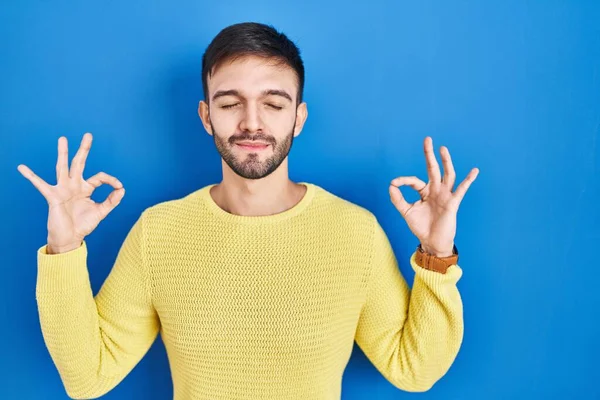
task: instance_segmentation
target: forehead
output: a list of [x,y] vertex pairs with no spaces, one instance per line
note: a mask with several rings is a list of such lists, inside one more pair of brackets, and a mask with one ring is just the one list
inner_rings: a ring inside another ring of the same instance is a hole
[[251,56],[247,56],[233,61],[227,61],[219,66],[207,80],[209,96],[219,90],[238,90],[242,95],[253,96],[258,96],[264,89],[280,89],[285,90],[292,95],[297,91],[297,77],[295,71],[286,64],[278,63],[272,59],[266,59],[261,57]]

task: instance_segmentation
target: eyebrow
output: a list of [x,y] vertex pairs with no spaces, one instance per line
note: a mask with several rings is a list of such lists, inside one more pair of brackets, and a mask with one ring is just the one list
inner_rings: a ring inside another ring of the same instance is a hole
[[[283,97],[292,102],[292,98],[286,91],[277,89],[267,89],[262,92],[261,95],[264,96],[274,95]],[[212,98],[213,101],[220,97],[227,96],[233,96],[242,97],[238,91],[234,89],[229,90],[220,90],[215,93]]]

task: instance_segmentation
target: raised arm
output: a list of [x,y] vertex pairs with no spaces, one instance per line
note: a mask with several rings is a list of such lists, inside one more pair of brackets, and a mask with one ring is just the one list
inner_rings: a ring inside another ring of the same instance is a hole
[[[38,271],[36,287],[36,297],[43,337],[69,396],[73,398],[96,398],[107,392],[119,383],[143,356],[155,339],[159,328],[159,319],[153,307],[148,281],[148,269],[145,258],[144,212],[132,227],[120,249],[116,262],[96,297],[92,294],[87,267],[87,247],[85,239],[120,202],[126,191],[116,178],[101,172],[86,180],[83,176],[85,162],[91,146],[92,135],[86,132],[69,170],[67,138],[61,136],[58,141],[58,157],[56,167],[57,184],[52,187],[22,163],[17,168],[43,195],[49,206],[47,243],[38,249]],[[91,198],[93,191],[103,184],[110,184],[114,189],[103,203],[95,203]]]
[[[463,314],[461,298],[456,285],[463,272],[456,263],[440,268],[433,263],[418,265],[416,261],[416,251],[410,258],[411,265],[415,272],[415,279],[411,291],[398,269],[397,261],[388,240],[379,223],[374,223],[372,268],[367,297],[359,321],[356,340],[367,356],[384,375],[397,387],[410,391],[426,391],[446,373],[456,356],[461,344],[463,335]],[[444,168],[443,178],[434,153],[432,139],[427,136],[423,142],[429,180],[427,184],[415,176],[403,176],[392,180],[389,189],[390,199],[420,242],[426,259],[433,260],[453,259],[454,242],[457,212],[464,195],[480,171],[476,168],[472,169],[466,179],[453,191],[456,176],[448,149],[443,145],[440,150]],[[406,201],[398,188],[407,184],[419,193],[420,199],[411,205]]]

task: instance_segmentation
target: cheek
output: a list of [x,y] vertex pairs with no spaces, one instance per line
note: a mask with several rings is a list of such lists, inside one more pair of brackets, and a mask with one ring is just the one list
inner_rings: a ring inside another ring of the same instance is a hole
[[210,120],[212,124],[216,131],[223,135],[228,135],[235,131],[237,126],[241,120],[240,113],[229,111],[216,110],[211,112],[210,116]]
[[296,116],[295,111],[289,110],[287,111],[271,112],[265,113],[268,115],[265,119],[265,122],[268,122],[273,125],[273,127],[279,130],[283,129],[284,130],[288,130],[294,124],[295,116]]

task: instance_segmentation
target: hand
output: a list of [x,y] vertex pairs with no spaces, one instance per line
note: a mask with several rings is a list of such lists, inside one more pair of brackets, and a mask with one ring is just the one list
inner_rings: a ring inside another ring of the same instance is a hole
[[[83,239],[93,231],[97,226],[120,202],[126,192],[121,183],[115,178],[103,172],[98,173],[87,180],[83,180],[83,172],[88,153],[91,147],[92,137],[91,133],[86,133],[83,137],[81,144],[72,162],[70,172],[68,164],[68,146],[66,137],[61,136],[58,140],[58,158],[56,166],[57,185],[51,186],[39,177],[25,165],[21,164],[18,167],[19,172],[33,184],[47,200],[49,207],[48,226],[48,247],[49,253],[65,252],[79,247]],[[105,183],[111,185],[114,189],[103,203],[96,203],[90,198],[95,189]]]
[[[441,178],[441,172],[434,153],[432,140],[429,136],[424,139],[424,149],[429,180],[426,184],[415,176],[404,176],[393,179],[389,188],[391,201],[406,221],[410,229],[420,241],[423,250],[439,257],[444,257],[452,255],[456,230],[456,218],[459,206],[466,192],[479,173],[479,168],[473,168],[463,182],[452,192],[455,181],[455,173],[448,148],[443,145],[440,149],[445,175]],[[407,203],[401,193],[399,186],[408,185],[418,192],[421,199],[412,204]]]

